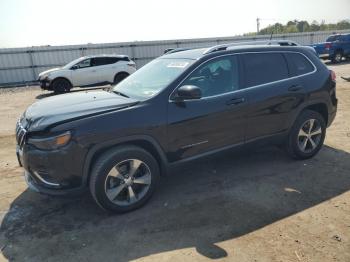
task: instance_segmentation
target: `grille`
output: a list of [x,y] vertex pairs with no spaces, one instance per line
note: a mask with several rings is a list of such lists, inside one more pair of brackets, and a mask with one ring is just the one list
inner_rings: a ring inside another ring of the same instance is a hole
[[21,124],[20,121],[18,121],[16,127],[16,136],[17,144],[18,144],[20,148],[22,148],[25,142],[27,131]]

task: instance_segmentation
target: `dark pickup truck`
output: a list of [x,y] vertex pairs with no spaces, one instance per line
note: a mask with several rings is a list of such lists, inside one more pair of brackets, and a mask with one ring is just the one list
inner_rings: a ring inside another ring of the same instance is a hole
[[350,34],[335,34],[337,35],[332,35],[327,38],[325,42],[311,45],[316,51],[320,58],[326,60],[330,60],[334,63],[338,63],[342,61],[343,57],[349,60],[350,56]]

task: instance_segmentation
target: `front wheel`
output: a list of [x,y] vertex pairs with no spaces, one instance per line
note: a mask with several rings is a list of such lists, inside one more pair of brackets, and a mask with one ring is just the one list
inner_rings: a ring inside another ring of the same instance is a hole
[[55,80],[54,80],[52,84],[52,88],[55,94],[59,94],[67,92],[69,92],[72,86],[70,82],[67,80],[63,78],[59,78]]
[[135,146],[123,146],[108,151],[99,158],[93,167],[90,182],[90,191],[97,204],[105,210],[117,213],[122,213],[134,210],[140,207],[146,203],[152,195],[158,183],[160,175],[159,167],[157,162],[152,155],[143,149]]
[[317,112],[309,110],[304,110],[301,114],[297,119],[294,124],[289,134],[286,147],[287,147],[287,151],[293,158],[298,159],[307,159],[312,157],[318,153],[322,146],[325,138],[326,132],[326,124],[324,119],[322,115]]

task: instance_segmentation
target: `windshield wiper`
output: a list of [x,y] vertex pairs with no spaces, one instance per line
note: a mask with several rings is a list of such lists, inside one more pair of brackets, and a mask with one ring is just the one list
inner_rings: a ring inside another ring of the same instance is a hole
[[125,94],[118,91],[113,91],[115,90],[111,91],[118,95],[128,98],[131,98]]

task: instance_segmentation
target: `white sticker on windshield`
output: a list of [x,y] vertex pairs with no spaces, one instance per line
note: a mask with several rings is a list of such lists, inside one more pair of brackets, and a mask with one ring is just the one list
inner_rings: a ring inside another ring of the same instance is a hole
[[167,67],[172,68],[182,68],[186,67],[189,63],[190,62],[172,62],[168,64]]

